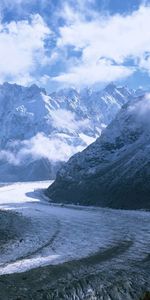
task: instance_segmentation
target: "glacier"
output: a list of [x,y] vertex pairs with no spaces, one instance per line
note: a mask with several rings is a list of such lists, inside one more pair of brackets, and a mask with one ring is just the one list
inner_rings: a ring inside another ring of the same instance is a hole
[[35,300],[46,299],[54,300],[66,299],[71,300],[76,299],[80,300],[84,299],[105,300],[136,300],[143,299],[144,293],[150,289],[149,254],[149,212],[141,211],[134,211],[116,210],[104,208],[86,207],[70,205],[64,205],[50,204],[48,198],[45,197],[44,192],[50,182],[48,181],[42,182],[29,182],[8,184],[0,187],[0,230],[5,228],[4,232],[9,238],[0,244],[0,295],[1,299],[37,299]]

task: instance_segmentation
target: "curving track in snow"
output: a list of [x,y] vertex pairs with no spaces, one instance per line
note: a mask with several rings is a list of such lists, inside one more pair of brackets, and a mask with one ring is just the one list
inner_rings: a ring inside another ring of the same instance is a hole
[[101,262],[102,266],[110,265],[111,262],[115,263],[116,268],[122,265],[130,266],[135,262],[141,262],[149,259],[150,247],[149,249],[150,233],[150,216],[149,212],[139,211],[126,211],[96,208],[70,207],[55,205],[50,204],[47,199],[43,196],[43,191],[49,184],[49,182],[30,182],[26,183],[17,183],[0,187],[0,209],[5,211],[9,210],[12,214],[18,212],[21,217],[20,222],[20,226],[16,228],[16,237],[5,244],[4,247],[0,247],[0,274],[7,274],[17,272],[21,272],[44,265],[58,264],[64,262],[89,256],[97,253]]

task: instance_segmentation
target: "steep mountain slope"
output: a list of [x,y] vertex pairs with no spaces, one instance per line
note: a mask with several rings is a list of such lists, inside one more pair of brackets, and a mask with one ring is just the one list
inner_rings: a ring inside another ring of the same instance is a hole
[[95,205],[116,208],[136,209],[143,208],[150,208],[150,122],[150,95],[135,98],[132,102],[126,103],[112,122],[95,142],[82,152],[75,155],[68,161],[58,173],[54,184],[50,186],[47,192],[48,196],[54,201],[69,203],[79,203],[85,205]]
[[[131,91],[126,88],[118,88],[113,84],[108,85],[103,91],[94,91],[85,89],[80,92],[72,88],[63,90],[47,95],[46,91],[34,85],[30,87],[26,87],[5,83],[0,86],[0,122],[1,126],[0,135],[0,175],[1,181],[32,180],[54,178],[55,174],[60,162],[65,161],[75,153],[82,150],[95,140],[101,133],[102,129],[106,127],[114,117],[123,104],[134,97],[134,91]],[[39,172],[37,167],[39,165]]]

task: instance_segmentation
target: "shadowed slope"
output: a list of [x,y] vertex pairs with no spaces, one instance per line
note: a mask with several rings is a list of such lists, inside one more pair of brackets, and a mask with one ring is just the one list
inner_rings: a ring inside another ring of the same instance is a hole
[[149,117],[150,113],[150,100],[148,94],[147,96],[137,98],[131,103],[126,104],[121,110],[114,121],[109,125],[100,138],[82,152],[75,155],[70,159],[58,173],[56,180],[47,190],[47,194],[53,201],[69,203],[79,203],[85,205],[95,205],[114,208],[137,209],[150,209],[150,203],[150,125]]

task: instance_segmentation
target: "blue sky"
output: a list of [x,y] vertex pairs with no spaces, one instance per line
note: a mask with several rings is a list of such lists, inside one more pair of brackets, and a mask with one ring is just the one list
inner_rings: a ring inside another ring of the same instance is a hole
[[1,63],[0,74],[0,82],[8,81],[26,85],[34,83],[44,87],[49,91],[69,86],[80,88],[87,86],[92,86],[96,88],[102,87],[112,81],[122,85],[127,84],[131,87],[136,88],[141,87],[148,88],[150,76],[150,1],[132,0],[126,0],[124,1],[116,0],[30,0],[1,0],[0,7],[1,18],[0,31],[0,59]]

